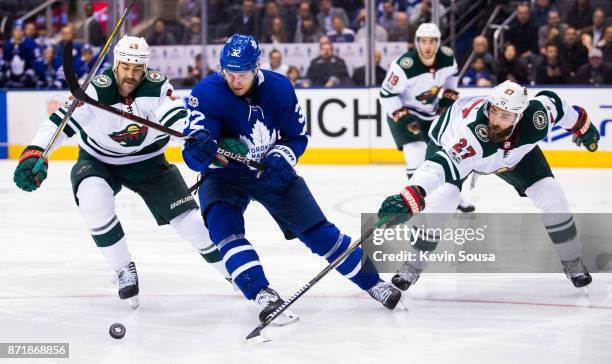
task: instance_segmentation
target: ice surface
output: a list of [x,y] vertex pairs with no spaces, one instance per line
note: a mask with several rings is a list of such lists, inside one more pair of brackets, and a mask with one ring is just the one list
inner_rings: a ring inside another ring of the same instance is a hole
[[[116,197],[117,212],[126,233],[130,250],[139,272],[142,305],[136,312],[118,298],[112,281],[112,274],[89,235],[73,201],[69,179],[72,163],[51,161],[48,180],[34,193],[19,192],[11,180],[16,161],[0,161],[0,342],[70,342],[70,359],[34,359],[30,362],[137,363],[373,363],[612,363],[612,274],[595,274],[588,298],[561,274],[511,275],[425,274],[405,299],[406,311],[389,312],[336,273],[331,273],[292,307],[301,317],[301,322],[267,333],[274,340],[259,346],[245,345],[244,337],[258,324],[255,305],[236,292],[185,242],[168,227],[158,228],[140,198],[126,188]],[[405,182],[402,166],[302,166],[298,167],[329,219],[349,234],[358,235],[360,212],[375,212],[385,195],[398,192]],[[262,207],[253,203],[246,212],[247,237],[254,243],[274,289],[288,297],[322,269],[326,262],[310,253],[298,240],[286,241]],[[554,172],[563,185],[573,212],[612,212],[612,169],[559,169]],[[483,176],[468,196],[481,212],[536,212],[528,200],[519,198],[512,188],[495,176]],[[123,323],[128,331],[122,340],[111,339],[107,331],[113,322]],[[189,183],[195,182],[195,175],[180,165]]]

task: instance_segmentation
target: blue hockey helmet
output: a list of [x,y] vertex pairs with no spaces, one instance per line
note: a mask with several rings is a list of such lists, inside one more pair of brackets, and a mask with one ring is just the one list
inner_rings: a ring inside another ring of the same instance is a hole
[[224,70],[236,72],[242,72],[256,69],[261,53],[258,43],[255,37],[251,35],[233,34],[227,41],[221,50],[220,59],[220,64],[221,70]]

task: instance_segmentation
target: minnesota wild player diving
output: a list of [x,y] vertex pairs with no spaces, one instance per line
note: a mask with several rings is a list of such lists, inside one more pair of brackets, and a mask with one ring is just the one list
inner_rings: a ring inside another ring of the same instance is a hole
[[[495,174],[514,187],[520,196],[529,198],[535,206],[543,212],[542,219],[556,252],[560,259],[567,277],[575,287],[585,287],[593,280],[581,260],[579,236],[563,190],[551,171],[550,167],[537,143],[545,138],[551,125],[557,125],[571,132],[577,145],[584,144],[590,152],[595,151],[600,137],[597,128],[591,123],[586,111],[582,107],[570,105],[553,91],[542,91],[529,99],[527,89],[511,81],[505,81],[493,89],[487,97],[466,97],[458,100],[432,124],[429,134],[431,140],[428,146],[426,161],[415,173],[401,193],[386,198],[380,209],[380,213],[419,213],[425,208],[424,197],[433,198],[438,206],[433,212],[452,212],[459,198],[459,185],[470,173]],[[405,262],[391,281],[399,288],[405,290],[416,282],[425,266],[426,261]],[[435,249],[438,242],[424,240],[414,245],[415,249],[426,253]]]
[[[169,143],[169,136],[152,129],[81,103],[75,110],[56,145],[75,135],[78,139],[79,157],[71,172],[72,188],[76,202],[96,245],[116,275],[119,298],[128,299],[132,308],[137,308],[139,288],[136,268],[131,259],[123,229],[115,213],[115,196],[124,186],[139,194],[144,200],[159,225],[170,224],[182,238],[189,241],[207,261],[228,278],[217,249],[210,239],[196,204],[176,166],[168,163],[163,153]],[[182,131],[187,115],[182,99],[172,96],[173,89],[167,78],[157,71],[147,68],[150,57],[149,47],[143,38],[125,36],[115,45],[113,67],[94,77],[86,91],[89,96],[103,103],[156,122],[167,127]],[[47,160],[39,173],[33,174],[33,168],[61,121],[68,108],[69,100],[45,121],[41,125],[31,143],[22,153],[14,175],[14,181],[19,188],[28,192],[36,190],[47,176]]]
[[[457,85],[458,81],[458,67],[451,48],[440,45],[441,35],[439,28],[433,23],[423,23],[417,29],[415,35],[415,49],[408,51],[392,62],[380,90],[380,101],[387,115],[387,122],[398,149],[403,151],[404,157],[407,167],[407,177],[410,178],[419,166],[423,163],[427,146],[429,128],[433,120],[450,106],[458,97]],[[456,207],[463,212],[470,212],[476,208],[470,203],[462,199]]]

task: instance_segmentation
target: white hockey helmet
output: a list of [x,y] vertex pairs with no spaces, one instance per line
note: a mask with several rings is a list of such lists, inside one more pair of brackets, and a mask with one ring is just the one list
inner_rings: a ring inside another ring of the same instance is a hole
[[441,33],[437,25],[433,23],[422,23],[417,29],[415,33],[415,37],[414,39],[416,48],[418,52],[420,52],[418,42],[418,38],[437,38],[438,44],[436,50],[440,47]]
[[523,112],[527,109],[529,102],[527,89],[517,83],[507,80],[492,89],[487,99],[486,105],[484,110],[488,117],[488,111],[491,105],[493,105],[501,109],[518,115],[515,121],[518,121],[522,116]]
[[114,59],[113,70],[116,70],[119,62],[123,62],[135,64],[143,64],[146,71],[150,58],[149,46],[144,38],[125,35],[117,42],[114,48]]

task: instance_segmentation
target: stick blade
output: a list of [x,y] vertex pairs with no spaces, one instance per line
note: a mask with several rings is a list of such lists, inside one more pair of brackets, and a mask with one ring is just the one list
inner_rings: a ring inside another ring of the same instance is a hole
[[263,335],[260,328],[255,328],[252,332],[248,334],[246,338],[246,342],[250,344],[255,344],[255,345],[264,343],[270,341],[270,339]]

